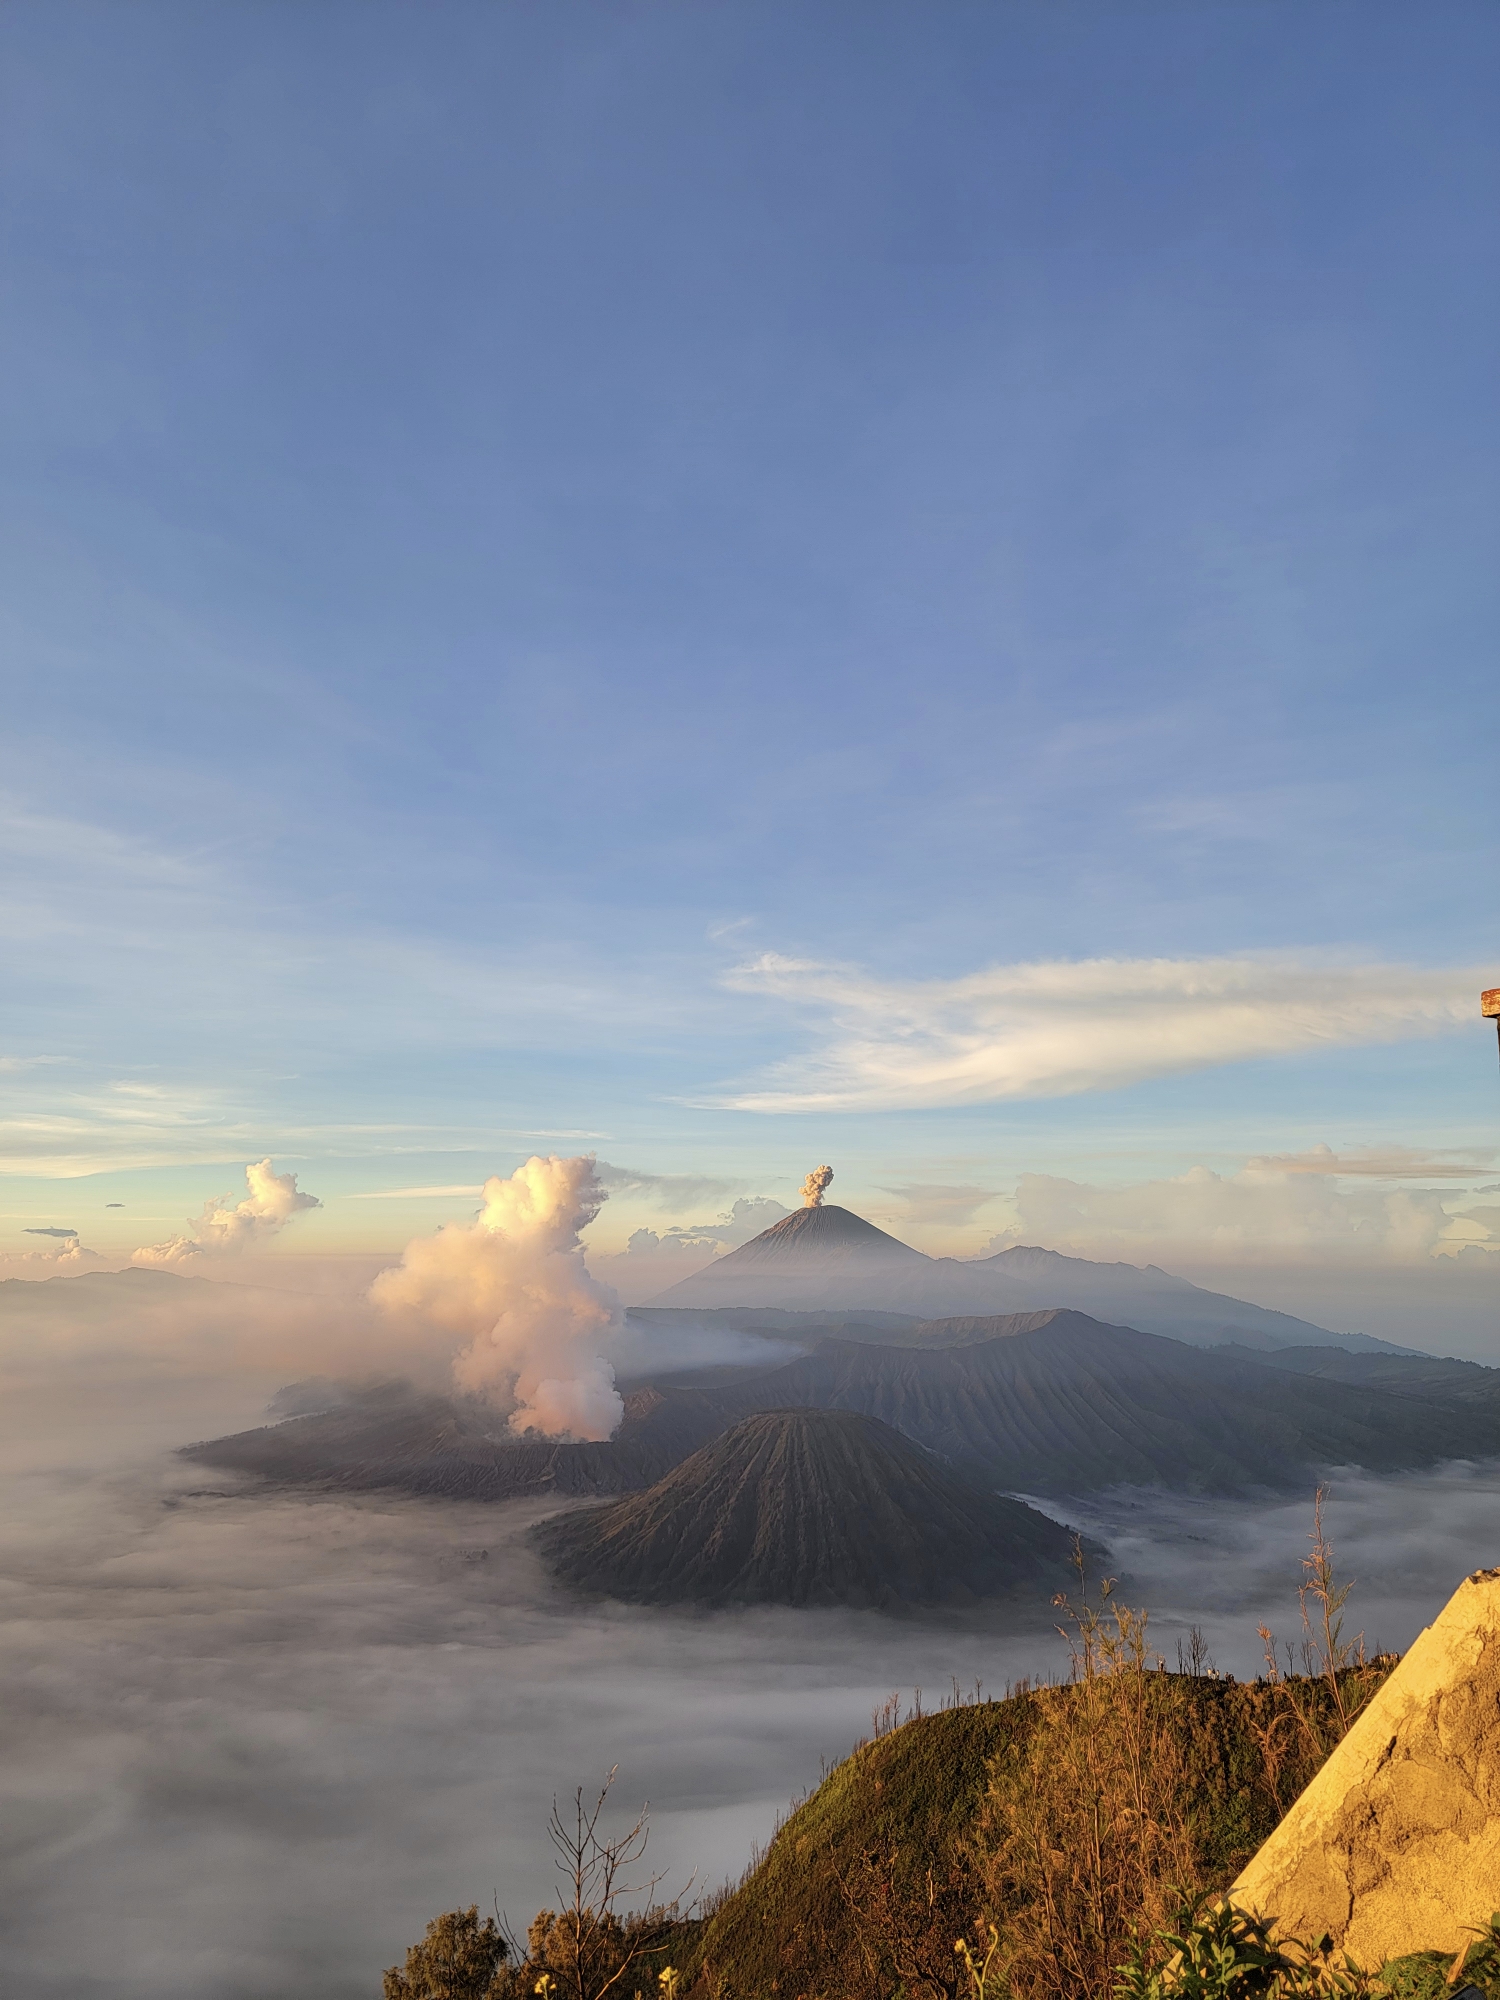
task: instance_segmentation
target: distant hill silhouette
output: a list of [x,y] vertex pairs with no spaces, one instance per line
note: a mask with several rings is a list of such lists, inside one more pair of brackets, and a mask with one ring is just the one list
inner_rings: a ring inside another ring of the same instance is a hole
[[224,1284],[175,1272],[132,1266],[120,1270],[73,1273],[37,1280],[15,1278],[0,1280],[0,1328],[16,1319],[65,1318],[78,1323],[91,1323],[133,1309],[164,1305],[255,1299],[259,1294],[255,1288]]
[[1022,1592],[1043,1604],[1068,1581],[1072,1534],[1038,1511],[961,1478],[888,1425],[849,1411],[774,1410],[742,1420],[643,1494],[545,1521],[531,1532],[552,1570],[576,1586],[635,1602],[710,1606],[761,1603],[879,1607],[967,1602]]
[[1398,1353],[1406,1351],[1367,1335],[1338,1333],[1278,1312],[1211,1292],[1153,1266],[1095,1262],[1034,1247],[1017,1246],[977,1261],[928,1257],[842,1207],[830,1205],[795,1211],[747,1243],[673,1286],[650,1303],[656,1308],[757,1308],[811,1312],[869,1311],[906,1313],[926,1319],[1009,1314],[1064,1307],[1196,1345],[1238,1344],[1265,1347],[1331,1345],[1359,1351]]

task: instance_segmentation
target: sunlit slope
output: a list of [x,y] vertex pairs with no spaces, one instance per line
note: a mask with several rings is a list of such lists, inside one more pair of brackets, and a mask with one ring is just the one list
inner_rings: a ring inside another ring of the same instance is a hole
[[[935,1967],[952,1971],[952,1939],[986,1906],[1004,1928],[1007,1910],[982,1891],[972,1842],[980,1826],[990,1760],[1024,1744],[1035,1733],[1064,1727],[1077,1690],[1062,1686],[925,1715],[854,1751],[782,1825],[764,1856],[685,1947],[679,1958],[694,1993],[820,1995],[823,2000],[863,2000],[869,1992],[900,1990],[887,1957],[894,1937]],[[1317,1764],[1293,1752],[1285,1758],[1278,1791],[1261,1748],[1283,1710],[1267,1684],[1171,1675],[1169,1689],[1182,1755],[1182,1789],[1193,1808],[1203,1888],[1224,1887],[1267,1835]],[[1305,1712],[1321,1720],[1329,1706],[1326,1683],[1296,1683]],[[1377,1685],[1385,1670],[1375,1667],[1363,1678]]]
[[1072,1538],[1067,1530],[1035,1510],[962,1478],[887,1425],[852,1412],[804,1409],[763,1413],[740,1422],[639,1496],[549,1520],[533,1532],[551,1568],[567,1582],[633,1602],[713,1604],[758,1603],[877,1606],[971,1602],[981,1598],[1022,1594],[1041,1607],[1068,1581]]

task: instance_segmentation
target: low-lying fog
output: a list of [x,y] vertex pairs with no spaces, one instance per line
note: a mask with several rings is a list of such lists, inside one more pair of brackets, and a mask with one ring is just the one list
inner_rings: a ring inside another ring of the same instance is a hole
[[[172,1458],[172,1445],[258,1420],[272,1378],[218,1382],[94,1367],[30,1368],[9,1386],[2,1427],[8,1490],[0,1557],[6,1750],[0,1904],[7,1986],[45,2000],[208,2000],[375,1996],[382,1971],[443,1907],[495,1900],[521,1926],[552,1893],[544,1825],[551,1798],[618,1766],[621,1807],[652,1800],[652,1857],[674,1886],[738,1873],[785,1806],[861,1735],[888,1692],[920,1685],[930,1707],[957,1681],[999,1692],[1009,1677],[1062,1667],[1057,1637],[823,1613],[758,1612],[694,1618],[572,1604],[546,1584],[521,1536],[541,1503],[489,1507],[385,1498],[340,1499],[262,1494]],[[1310,1503],[1265,1506],[1142,1501],[1070,1512],[1111,1542],[1170,1659],[1179,1633],[1196,1620],[1222,1668],[1255,1671],[1260,1617],[1291,1633]],[[1403,1647],[1466,1572],[1500,1556],[1500,1467],[1391,1480],[1336,1479],[1327,1520],[1343,1567],[1360,1579],[1350,1609],[1376,1642]]]

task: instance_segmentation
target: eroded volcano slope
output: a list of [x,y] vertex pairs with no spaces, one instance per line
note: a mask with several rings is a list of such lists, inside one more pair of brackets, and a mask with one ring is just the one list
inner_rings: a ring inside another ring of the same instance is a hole
[[644,1493],[542,1522],[533,1533],[551,1569],[573,1585],[630,1601],[711,1606],[756,1603],[891,1607],[908,1604],[966,1603],[997,1596],[1029,1595],[1041,1606],[1070,1579],[1071,1531],[1035,1510],[954,1473],[890,1426],[850,1412],[801,1409],[769,1411],[739,1422]]

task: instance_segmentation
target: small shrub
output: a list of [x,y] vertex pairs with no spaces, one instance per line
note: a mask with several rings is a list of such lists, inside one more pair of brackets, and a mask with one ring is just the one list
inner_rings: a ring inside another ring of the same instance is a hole
[[1271,1926],[1223,1901],[1206,1904],[1201,1901],[1183,1910],[1177,1930],[1158,1930],[1148,1942],[1134,1949],[1130,1963],[1121,1969],[1115,1988],[1116,2000],[1376,2000],[1386,1989],[1347,1959],[1335,1963],[1327,1939],[1312,1947],[1293,1941],[1272,1938]]
[[1458,1955],[1425,1950],[1390,1962],[1382,1968],[1381,1979],[1393,2000],[1442,2000],[1462,1987],[1475,1987],[1490,2000],[1500,2000],[1500,1911],[1496,1911],[1458,1962]]
[[510,1990],[507,1942],[492,1917],[479,1919],[477,1905],[443,1914],[429,1924],[421,1942],[408,1949],[404,1969],[392,1967],[384,1973],[384,2000],[504,2000]]

